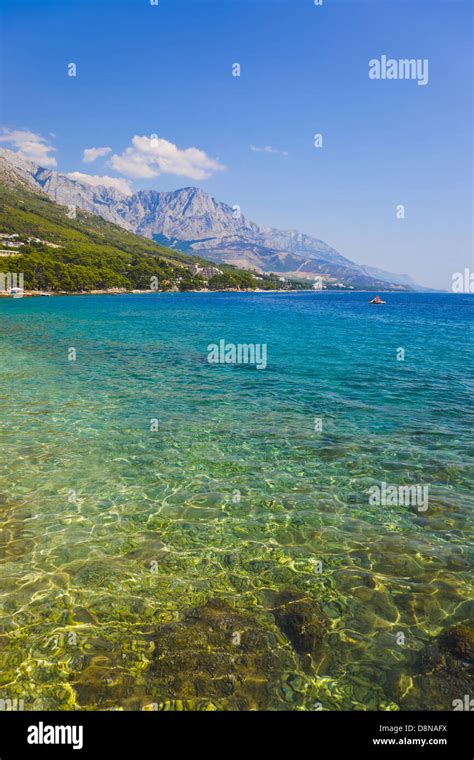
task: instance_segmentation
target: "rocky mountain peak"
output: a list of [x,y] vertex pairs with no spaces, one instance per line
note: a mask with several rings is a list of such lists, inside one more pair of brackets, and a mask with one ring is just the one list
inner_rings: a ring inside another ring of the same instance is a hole
[[411,287],[409,279],[380,270],[361,266],[349,260],[323,241],[295,230],[280,230],[264,225],[258,225],[246,218],[239,207],[219,201],[200,188],[189,186],[173,191],[142,190],[128,196],[114,188],[91,184],[39,166],[8,150],[0,150],[0,156],[32,186],[45,192],[58,203],[65,205],[75,205],[135,233],[201,256],[218,263],[227,263],[246,268],[308,277],[325,276],[337,282],[353,283],[355,287],[383,287],[390,283],[402,288]]

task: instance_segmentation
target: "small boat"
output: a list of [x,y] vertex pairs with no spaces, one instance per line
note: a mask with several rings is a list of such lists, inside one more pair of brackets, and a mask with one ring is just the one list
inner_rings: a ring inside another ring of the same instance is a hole
[[377,294],[369,303],[378,305],[381,304],[386,304],[386,302],[381,299]]

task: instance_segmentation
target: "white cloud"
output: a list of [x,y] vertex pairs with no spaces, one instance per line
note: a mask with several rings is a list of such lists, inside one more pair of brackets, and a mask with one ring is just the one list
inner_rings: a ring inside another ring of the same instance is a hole
[[84,149],[83,154],[83,159],[82,159],[84,163],[90,163],[96,160],[97,158],[102,157],[112,152],[112,147],[100,147],[98,148],[94,148]]
[[23,157],[40,165],[40,166],[49,168],[57,166],[57,162],[53,155],[49,155],[56,149],[48,143],[48,141],[40,135],[27,130],[13,130],[4,128],[2,134],[0,134],[0,142],[8,144],[9,146]]
[[73,180],[94,186],[103,186],[113,188],[125,194],[130,195],[132,191],[128,182],[122,178],[115,178],[107,176],[90,175],[80,172],[71,172],[66,175]]
[[203,151],[194,147],[180,149],[172,143],[156,136],[133,136],[132,145],[121,154],[114,154],[110,160],[110,165],[117,171],[126,176],[139,179],[147,179],[156,177],[163,173],[189,177],[198,180],[207,179],[213,172],[222,170],[226,168],[216,160],[211,158]]
[[272,154],[276,154],[286,156],[288,156],[288,152],[277,149],[270,146],[259,147],[252,144],[249,146],[251,151],[256,152],[262,152]]

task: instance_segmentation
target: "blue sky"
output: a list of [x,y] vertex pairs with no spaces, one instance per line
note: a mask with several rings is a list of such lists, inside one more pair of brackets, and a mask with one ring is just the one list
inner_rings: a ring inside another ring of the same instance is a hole
[[[2,116],[4,146],[42,156],[58,171],[113,177],[133,188],[168,190],[195,184],[231,205],[238,204],[249,219],[281,228],[295,228],[322,239],[356,262],[411,274],[420,283],[450,289],[452,273],[472,265],[472,63],[471,58],[472,8],[468,0],[323,0],[322,7],[309,0],[160,0],[156,7],[147,0],[3,1]],[[429,59],[429,81],[425,87],[412,80],[370,80],[369,60],[382,57]],[[85,164],[82,151],[92,148],[109,148],[106,154]],[[323,134],[323,148],[314,148],[314,134]],[[241,77],[231,76],[234,62],[241,64]],[[68,76],[67,65],[76,63],[77,77]],[[405,219],[396,218],[398,205],[405,206]]]

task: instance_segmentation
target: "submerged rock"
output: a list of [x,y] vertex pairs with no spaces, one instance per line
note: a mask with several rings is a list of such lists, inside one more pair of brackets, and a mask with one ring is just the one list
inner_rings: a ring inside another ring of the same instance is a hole
[[252,614],[235,609],[225,602],[216,599],[208,601],[205,605],[186,610],[179,621],[159,624],[151,637],[154,644],[152,660],[147,676],[147,690],[154,700],[169,705],[181,703],[188,704],[195,699],[213,704],[217,709],[232,710],[270,709],[282,704],[279,692],[280,675],[288,665],[288,653],[278,645],[271,631],[264,629]]
[[144,711],[170,711],[174,712],[179,711],[216,711],[217,707],[209,702],[193,700],[166,700],[168,701],[158,704],[154,704],[154,703],[146,705],[141,709]]
[[134,680],[131,675],[122,672],[119,668],[111,666],[111,661],[103,657],[103,662],[88,665],[72,683],[76,694],[77,705],[84,709],[113,709],[126,703],[133,695],[135,687]]
[[474,629],[466,624],[461,624],[452,627],[443,633],[439,638],[439,644],[442,651],[448,655],[463,661],[469,666],[471,670],[474,670]]
[[452,710],[457,702],[472,691],[474,671],[474,628],[464,622],[446,630],[427,644],[415,657],[411,670],[411,675],[408,675],[406,665],[392,673],[391,684],[394,690],[393,696],[402,709]]
[[278,595],[273,612],[277,625],[289,640],[297,653],[301,655],[309,655],[316,659],[321,657],[323,644],[328,624],[327,619],[315,601],[301,593],[290,590],[284,590]]

